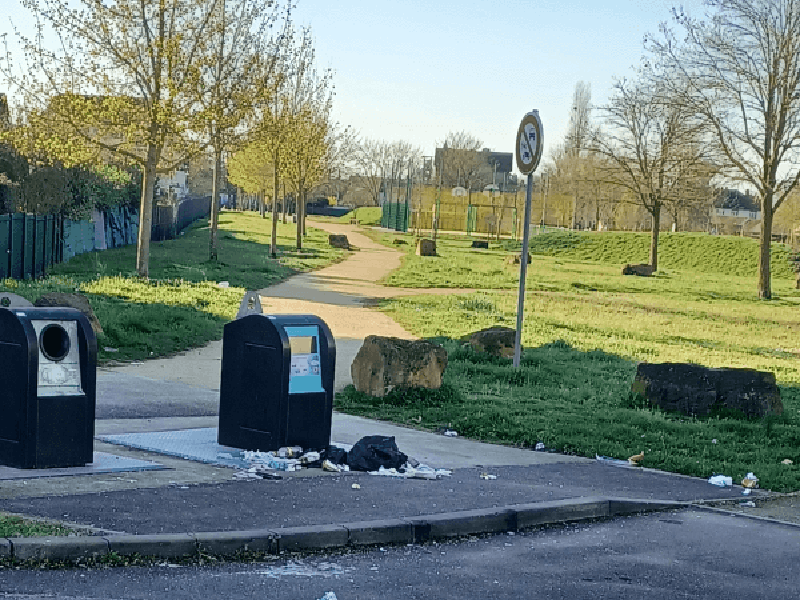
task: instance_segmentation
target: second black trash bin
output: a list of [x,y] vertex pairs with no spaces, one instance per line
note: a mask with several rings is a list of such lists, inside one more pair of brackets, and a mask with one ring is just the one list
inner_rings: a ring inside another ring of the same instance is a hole
[[218,442],[223,445],[249,450],[273,451],[286,446],[299,446],[306,450],[320,450],[330,444],[335,364],[335,342],[327,325],[318,317],[311,315],[277,315],[249,314],[229,323],[224,327],[220,397]]

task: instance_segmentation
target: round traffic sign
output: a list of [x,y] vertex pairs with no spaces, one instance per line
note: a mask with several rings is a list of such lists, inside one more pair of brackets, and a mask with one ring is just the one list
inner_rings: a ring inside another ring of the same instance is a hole
[[516,161],[517,167],[522,174],[527,175],[533,172],[537,167],[540,161],[543,150],[543,133],[542,124],[537,110],[533,110],[527,114],[523,118],[518,129],[516,147]]

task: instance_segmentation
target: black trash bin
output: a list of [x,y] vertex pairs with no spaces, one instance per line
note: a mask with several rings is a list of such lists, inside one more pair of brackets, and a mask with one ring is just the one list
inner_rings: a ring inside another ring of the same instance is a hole
[[29,469],[75,467],[92,463],[95,409],[96,355],[96,338],[88,320],[80,311],[69,308],[25,308],[0,309],[0,382],[0,463],[13,467]]
[[227,324],[224,328],[221,377],[218,440],[220,444],[248,450],[274,451],[282,447],[299,446],[306,450],[325,449],[330,443],[335,363],[335,342],[327,325],[318,317],[310,315],[277,315],[249,314]]

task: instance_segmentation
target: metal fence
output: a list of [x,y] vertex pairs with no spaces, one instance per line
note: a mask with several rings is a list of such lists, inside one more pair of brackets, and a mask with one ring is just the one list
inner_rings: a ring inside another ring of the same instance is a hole
[[[119,247],[136,243],[139,225],[138,210],[125,207],[116,207],[103,211],[94,211],[91,219],[76,221],[64,218],[59,215],[39,215],[19,213],[0,215],[0,280],[7,278],[17,279],[36,278],[43,276],[48,268],[82,253]],[[153,224],[151,231],[151,239],[157,241],[174,238],[191,223],[210,214],[210,198],[193,197],[184,200],[176,207],[154,207]]]
[[409,223],[409,209],[408,202],[394,201],[396,202],[385,202],[382,207],[381,223],[381,227],[392,229],[396,231],[407,232]]

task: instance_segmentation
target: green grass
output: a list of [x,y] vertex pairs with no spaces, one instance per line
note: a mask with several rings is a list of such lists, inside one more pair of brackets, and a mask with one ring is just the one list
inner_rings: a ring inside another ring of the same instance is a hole
[[[518,287],[519,268],[506,265],[505,260],[511,253],[520,251],[521,243],[517,241],[491,242],[488,250],[470,248],[471,238],[437,237],[437,257],[417,257],[413,243],[404,247],[406,251],[402,267],[388,275],[382,282],[386,285],[405,287],[452,287],[494,289],[509,289]],[[659,238],[659,272],[681,271],[703,274],[733,275],[752,278],[754,294],[758,260],[758,241],[747,238],[688,233],[662,233]],[[618,272],[623,264],[648,262],[650,234],[626,232],[557,232],[531,236],[529,248],[532,256],[549,257],[565,265],[564,270],[570,270],[570,265],[588,262],[614,267]],[[771,275],[773,280],[794,281],[794,275],[787,260],[789,252],[787,245],[773,243],[771,257]],[[410,241],[413,237],[372,233],[372,238],[389,246],[394,238],[403,237]],[[650,285],[642,281],[629,284],[635,287]]]
[[[325,233],[309,227],[301,252],[295,249],[295,224],[278,224],[278,258],[270,258],[271,221],[252,213],[223,212],[220,216],[218,261],[208,261],[208,222],[200,222],[189,228],[179,239],[151,244],[149,282],[138,278],[135,273],[135,246],[79,255],[65,263],[54,266],[47,277],[33,281],[3,281],[0,289],[14,292],[33,301],[44,293],[52,291],[78,291],[87,294],[104,331],[98,338],[98,362],[135,360],[167,355],[201,345],[221,337],[224,324],[235,317],[245,291],[261,289],[284,279],[297,272],[319,268],[344,257],[346,252],[329,247]],[[218,286],[222,281],[228,281],[228,287]]]
[[[445,239],[438,245],[441,257],[422,259],[407,255],[402,272],[389,275],[393,285],[484,288],[470,295],[404,297],[382,301],[379,307],[407,330],[421,337],[443,340],[450,357],[444,380],[452,389],[434,401],[371,399],[349,390],[337,398],[337,410],[433,429],[450,426],[466,437],[526,447],[540,441],[560,451],[593,457],[597,454],[624,459],[645,450],[644,466],[703,477],[722,472],[738,481],[750,470],[760,478],[763,487],[779,491],[800,490],[800,312],[800,290],[795,290],[792,272],[772,277],[773,301],[756,300],[754,258],[758,246],[752,240],[683,234],[662,236],[661,270],[652,278],[625,277],[620,274],[620,263],[646,261],[647,237],[630,233],[577,236],[551,233],[531,245],[534,255],[528,272],[523,339],[525,350],[521,369],[514,370],[509,360],[480,357],[460,343],[462,336],[489,326],[515,327],[518,268],[502,263],[508,251],[493,244],[490,250],[471,250],[468,240]],[[630,393],[637,361],[695,363],[713,367],[747,367],[775,373],[784,406],[784,416],[757,421],[718,414],[708,418],[690,418],[647,408]],[[773,263],[777,272],[783,247],[774,246]],[[723,273],[728,265],[737,265],[734,274]],[[601,239],[609,240],[610,248],[597,247]],[[587,255],[583,244],[596,245]],[[795,465],[779,464],[788,457]]]
[[358,207],[349,213],[338,218],[337,221],[344,223],[349,223],[351,218],[357,218],[360,225],[380,225],[382,210],[380,207]]
[[74,533],[72,529],[56,524],[40,521],[27,520],[17,516],[7,515],[0,514],[0,538],[7,537],[24,537],[47,536],[65,536]]

